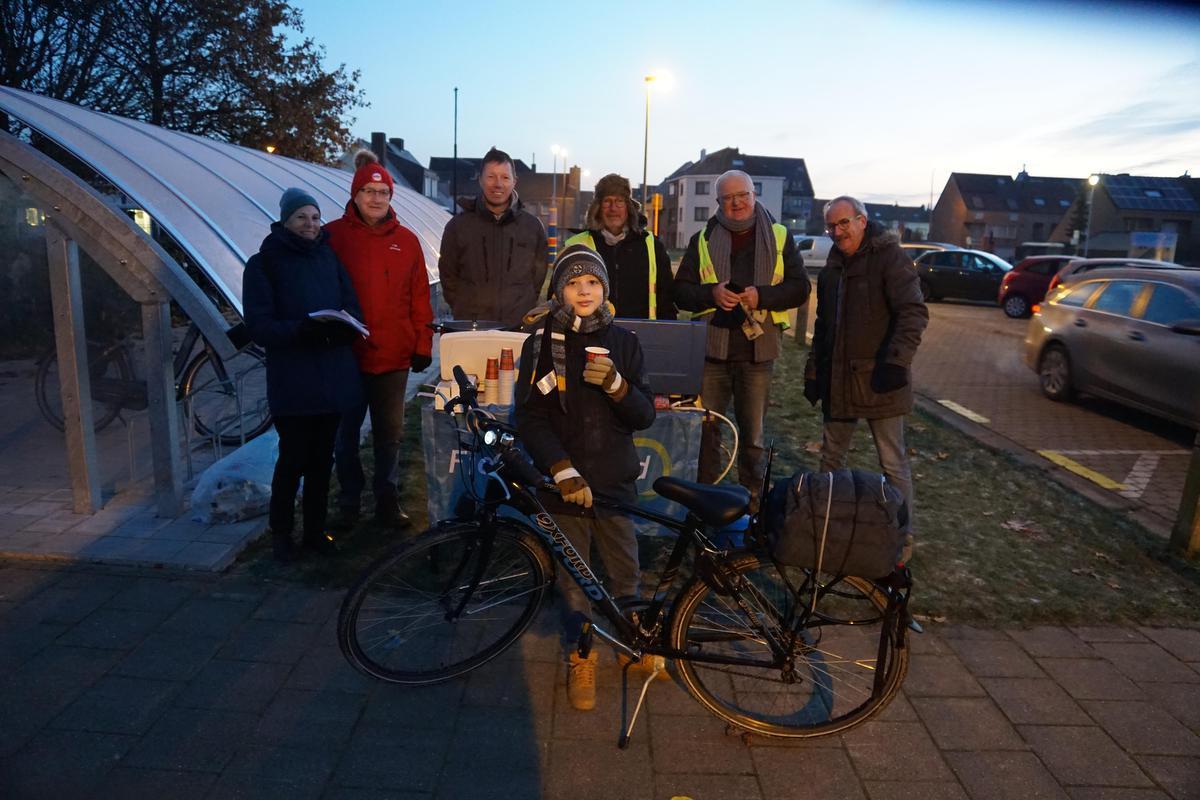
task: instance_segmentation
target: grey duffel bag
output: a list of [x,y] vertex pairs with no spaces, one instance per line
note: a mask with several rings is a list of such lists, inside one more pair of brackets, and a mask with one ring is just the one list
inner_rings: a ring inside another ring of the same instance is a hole
[[841,469],[833,472],[817,473],[802,472],[776,482],[764,504],[768,542],[775,559],[783,564],[815,569],[828,574],[851,575],[873,579],[889,576],[901,561],[906,538],[907,508],[902,493],[881,474],[860,470]]

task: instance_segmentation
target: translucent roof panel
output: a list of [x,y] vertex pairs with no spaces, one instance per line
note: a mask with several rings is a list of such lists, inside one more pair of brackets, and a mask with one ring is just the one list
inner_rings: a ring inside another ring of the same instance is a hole
[[[242,274],[246,260],[256,252],[278,214],[278,200],[284,189],[295,186],[306,190],[316,198],[327,221],[341,215],[349,198],[350,172],[283,157],[90,110],[7,87],[0,87],[0,109],[54,142],[97,171],[170,234],[240,312]],[[450,215],[438,204],[397,182],[391,204],[400,222],[415,232],[422,245],[431,284],[438,280],[437,265],[441,234]]]

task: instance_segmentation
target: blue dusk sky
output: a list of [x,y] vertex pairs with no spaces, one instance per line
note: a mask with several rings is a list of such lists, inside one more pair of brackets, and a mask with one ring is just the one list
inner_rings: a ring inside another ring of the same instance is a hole
[[612,170],[641,182],[645,115],[644,75],[665,70],[674,85],[650,96],[649,180],[656,183],[687,161],[729,145],[751,154],[805,157],[817,197],[851,194],[876,202],[927,203],[942,190],[950,171],[969,172],[1083,177],[1094,172],[1173,176],[1200,170],[1200,13],[1182,4],[869,0],[857,2],[541,2],[397,2],[366,5],[328,0],[293,0],[304,13],[307,34],[327,48],[327,64],[359,69],[369,108],[359,109],[352,132],[366,139],[375,129],[400,138],[421,162],[453,152],[453,87],[459,87],[459,155],[478,156],[493,144],[550,172],[552,144],[567,148],[570,162],[590,171],[583,188]]

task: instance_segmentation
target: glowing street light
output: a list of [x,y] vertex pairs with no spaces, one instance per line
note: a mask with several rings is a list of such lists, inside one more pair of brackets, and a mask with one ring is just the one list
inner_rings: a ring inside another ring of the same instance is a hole
[[1092,218],[1092,212],[1095,188],[1100,181],[1100,175],[1096,174],[1092,174],[1088,179],[1088,183],[1090,187],[1088,205],[1088,216],[1085,231],[1084,258],[1088,257],[1090,246],[1090,230]]
[[647,203],[648,157],[648,139],[650,104],[650,95],[652,87],[656,86],[661,90],[669,89],[673,83],[669,74],[661,71],[655,71],[648,75],[644,76],[645,96],[645,123],[642,195],[642,204],[645,209]]
[[276,149],[275,145],[271,144],[267,144],[265,149],[268,154],[273,154]]

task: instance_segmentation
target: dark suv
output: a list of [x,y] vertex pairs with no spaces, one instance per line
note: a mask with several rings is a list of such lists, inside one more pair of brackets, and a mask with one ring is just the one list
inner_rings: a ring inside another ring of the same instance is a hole
[[1044,255],[1025,258],[1014,266],[1012,270],[1003,277],[999,288],[998,301],[1006,315],[1012,318],[1020,318],[1028,316],[1033,305],[1042,301],[1054,277],[1068,263],[1078,259],[1074,256]]
[[925,300],[929,301],[949,297],[976,300],[995,301],[1003,276],[1012,270],[1012,266],[1001,258],[983,251],[958,249],[956,250],[932,251],[919,256],[914,263],[920,280],[921,291]]

